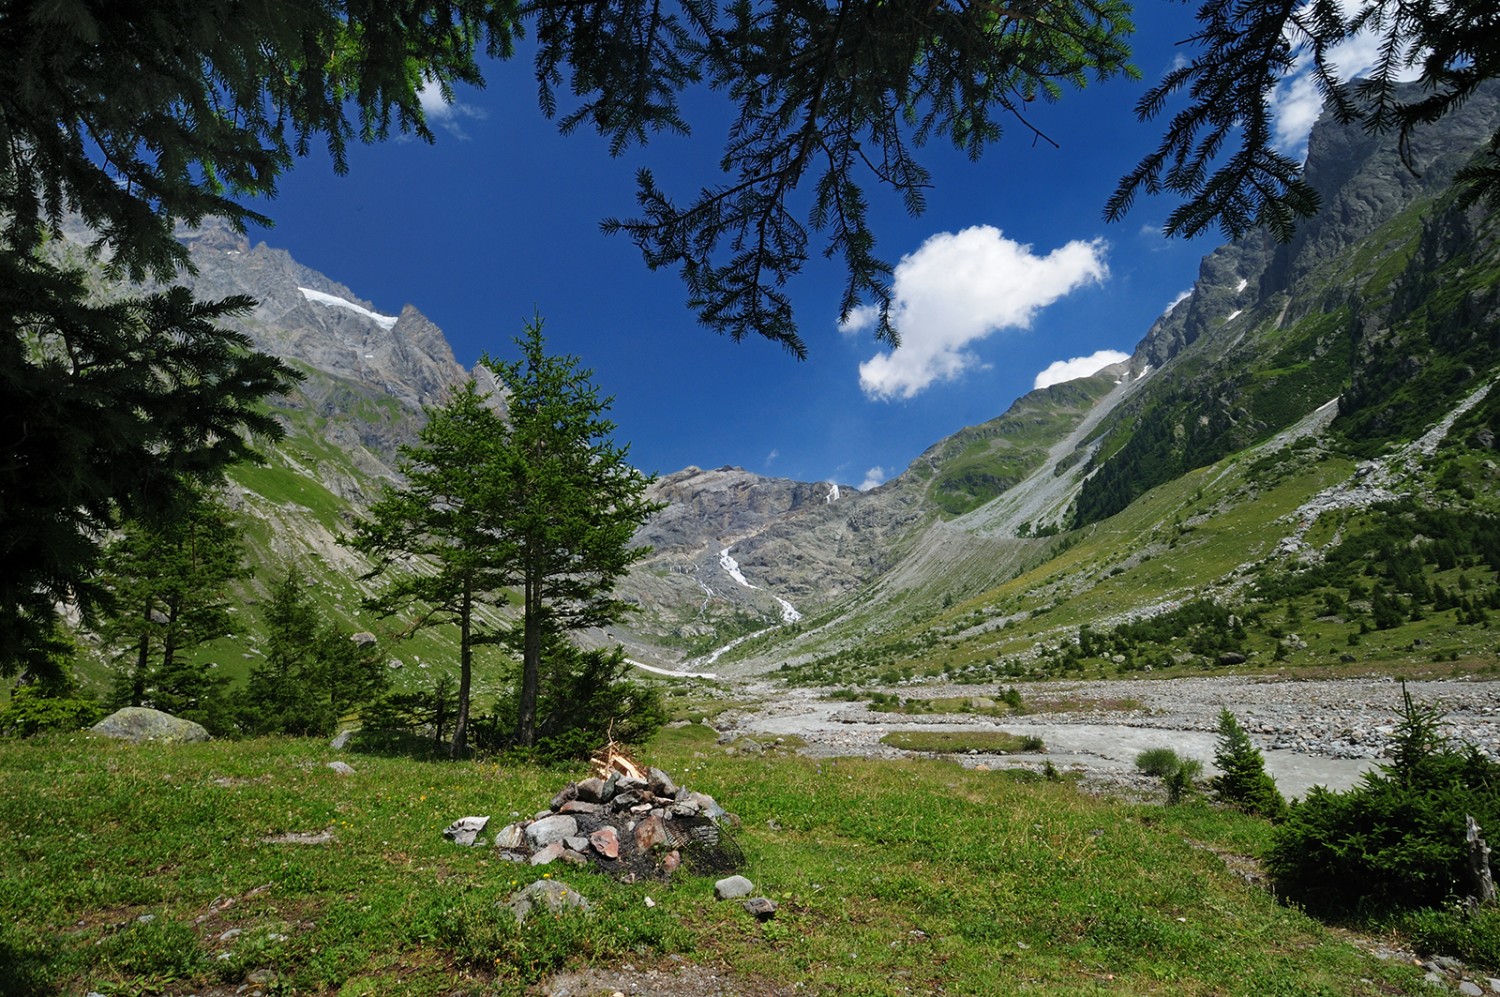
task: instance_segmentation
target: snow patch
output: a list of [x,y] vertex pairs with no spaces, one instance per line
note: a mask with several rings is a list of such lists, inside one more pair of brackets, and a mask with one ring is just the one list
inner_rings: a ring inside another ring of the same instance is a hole
[[838,484],[836,482],[832,483],[829,491],[825,497],[825,504],[832,504],[840,499],[840,490]]
[[1242,293],[1248,285],[1248,279],[1241,279],[1241,280],[1236,287],[1236,293]]
[[774,597],[781,607],[783,623],[788,624],[793,624],[798,622],[803,618],[801,613],[787,600],[778,596]]
[[399,319],[394,316],[386,316],[373,311],[341,297],[301,286],[297,288],[308,301],[352,311],[373,321],[386,331],[392,329]]
[[1236,309],[1227,316],[1224,321],[1227,322],[1231,321],[1243,313],[1243,309]]

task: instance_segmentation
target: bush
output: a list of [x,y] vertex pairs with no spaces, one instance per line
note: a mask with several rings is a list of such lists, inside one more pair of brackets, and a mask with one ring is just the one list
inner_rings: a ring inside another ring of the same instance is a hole
[[1179,803],[1192,791],[1195,781],[1202,772],[1202,763],[1195,759],[1179,756],[1173,749],[1161,747],[1144,750],[1136,757],[1136,767],[1145,774],[1162,778],[1167,792],[1167,804],[1172,805]]
[[1418,950],[1427,953],[1439,953],[1455,957],[1473,966],[1481,967],[1492,973],[1500,972],[1500,909],[1491,907],[1471,910],[1448,909],[1415,911],[1404,915],[1397,920],[1396,927],[1407,936]]
[[45,689],[34,686],[23,686],[13,691],[10,701],[0,713],[0,736],[25,737],[48,731],[73,731],[89,727],[104,716],[104,710],[92,700],[68,696],[50,696]]
[[1291,808],[1285,822],[1278,829],[1266,864],[1283,893],[1309,907],[1326,912],[1369,914],[1444,905],[1468,892],[1465,817],[1471,814],[1486,832],[1500,828],[1500,767],[1471,747],[1461,751],[1444,743],[1437,731],[1437,715],[1431,708],[1415,706],[1403,687],[1404,713],[1397,730],[1393,763],[1367,774],[1360,785],[1342,794],[1315,787],[1304,801]]
[[1263,757],[1230,711],[1223,708],[1219,717],[1215,764],[1222,772],[1210,782],[1220,800],[1245,811],[1279,821],[1286,816],[1287,805],[1274,780],[1265,770]]

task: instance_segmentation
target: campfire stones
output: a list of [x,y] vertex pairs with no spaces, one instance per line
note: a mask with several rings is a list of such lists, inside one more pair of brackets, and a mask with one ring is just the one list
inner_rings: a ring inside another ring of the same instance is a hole
[[558,814],[551,814],[529,824],[525,829],[526,839],[535,847],[544,847],[555,842],[560,842],[567,838],[577,836],[579,828],[577,821],[572,815]]
[[683,846],[713,848],[721,844],[720,829],[735,820],[708,795],[679,788],[661,769],[648,769],[648,780],[619,772],[574,782],[552,797],[552,809],[506,826],[494,837],[501,859],[537,865],[560,861],[580,865],[590,863],[627,878],[669,876],[683,863]]
[[659,816],[652,815],[646,817],[637,824],[633,832],[636,845],[639,850],[644,852],[670,843],[666,826]]
[[619,854],[619,840],[618,833],[614,827],[606,826],[592,833],[589,837],[589,843],[596,852],[608,859],[617,859]]

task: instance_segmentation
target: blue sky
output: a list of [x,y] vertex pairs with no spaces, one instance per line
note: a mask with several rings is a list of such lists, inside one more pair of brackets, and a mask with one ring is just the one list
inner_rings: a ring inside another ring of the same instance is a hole
[[[435,109],[438,142],[397,141],[351,150],[349,175],[337,178],[322,155],[299,163],[264,209],[278,225],[251,235],[289,252],[391,315],[409,302],[441,326],[465,367],[486,351],[508,358],[524,321],[540,313],[553,350],[579,355],[614,402],[612,414],[637,466],[663,475],[687,466],[737,465],[762,474],[862,486],[893,477],[925,448],[961,427],[994,418],[1034,385],[1048,365],[1109,350],[1129,353],[1157,316],[1193,282],[1199,259],[1220,240],[1165,241],[1156,229],[1173,205],[1160,199],[1140,203],[1124,223],[1105,224],[1101,209],[1114,184],[1158,140],[1160,126],[1135,122],[1133,103],[1172,64],[1175,41],[1191,32],[1191,5],[1146,3],[1139,17],[1135,56],[1143,81],[1118,80],[1033,105],[1035,123],[1062,147],[1034,142],[1016,126],[976,164],[936,143],[922,153],[936,183],[923,216],[909,217],[893,194],[868,188],[880,256],[898,264],[896,291],[905,344],[893,355],[865,329],[838,326],[842,270],[816,257],[791,288],[810,358],[803,362],[761,338],[735,343],[697,325],[675,271],[649,272],[628,239],[599,232],[601,218],[634,214],[634,172],[649,165],[664,188],[682,198],[716,179],[723,130],[705,117],[689,138],[665,136],[612,160],[602,139],[582,131],[561,137],[539,111],[525,48],[510,62],[489,64],[485,90],[460,90],[454,106]],[[1307,117],[1307,101],[1288,89],[1286,121]],[[1294,147],[1306,127],[1295,126],[1285,140]]]

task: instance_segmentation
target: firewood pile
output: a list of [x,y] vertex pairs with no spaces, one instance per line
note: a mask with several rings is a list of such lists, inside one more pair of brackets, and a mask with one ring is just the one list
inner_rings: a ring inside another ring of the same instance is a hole
[[575,866],[592,866],[626,880],[665,879],[683,865],[698,874],[734,872],[743,866],[743,854],[732,838],[739,821],[710,796],[677,785],[663,770],[637,764],[619,745],[612,743],[595,755],[593,776],[567,785],[553,797],[549,809],[527,820],[509,824],[496,833],[495,846],[504,859],[539,866],[559,862]]

